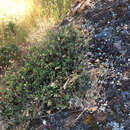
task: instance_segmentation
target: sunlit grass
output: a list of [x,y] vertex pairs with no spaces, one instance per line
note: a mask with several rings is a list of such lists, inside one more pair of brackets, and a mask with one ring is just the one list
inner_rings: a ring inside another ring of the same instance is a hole
[[25,16],[30,13],[31,13],[33,6],[33,0],[6,0],[2,1],[4,0],[0,0],[0,19],[5,21],[12,20],[17,20],[18,22],[22,22],[20,21],[24,20]]
[[[63,19],[66,13],[69,6],[73,0],[0,0],[0,45],[4,44],[15,43],[20,44],[27,41],[32,42],[33,39],[39,40],[40,39],[43,37],[43,33],[45,33],[52,27],[56,24],[62,19]],[[10,27],[10,23],[15,25],[13,31],[12,31]]]
[[[33,10],[33,0],[4,0],[0,0],[0,45],[12,43],[16,43],[18,44],[24,41],[27,36],[27,35],[29,31],[28,26],[30,22],[28,18],[27,20],[27,16],[30,16]],[[25,19],[26,20],[26,24],[25,25],[25,21],[24,23]]]

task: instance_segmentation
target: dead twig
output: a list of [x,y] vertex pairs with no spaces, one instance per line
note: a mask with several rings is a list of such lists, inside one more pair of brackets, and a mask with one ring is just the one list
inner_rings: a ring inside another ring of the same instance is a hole
[[87,109],[88,108],[84,108],[84,109],[74,121],[73,120],[72,126],[80,119],[83,114]]
[[66,89],[66,87],[70,79],[67,79],[67,80],[63,86],[64,89]]

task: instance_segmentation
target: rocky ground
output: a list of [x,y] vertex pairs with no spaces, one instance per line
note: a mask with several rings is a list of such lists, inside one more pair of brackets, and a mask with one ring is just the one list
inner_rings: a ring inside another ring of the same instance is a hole
[[99,0],[95,1],[89,0],[86,1],[80,0],[74,4],[68,15],[58,26],[63,26],[70,23],[83,32],[83,40],[88,40],[89,47],[88,50],[84,56],[82,63],[84,66],[84,70],[90,77],[90,82],[86,84],[85,89],[85,95],[81,98],[75,97],[70,101],[71,107],[75,108],[75,110],[70,112],[66,111],[62,112],[58,112],[43,118],[32,121],[30,125],[30,129],[41,130],[89,130],[130,130],[130,112],[129,114],[130,106],[130,44],[130,4],[128,0]]

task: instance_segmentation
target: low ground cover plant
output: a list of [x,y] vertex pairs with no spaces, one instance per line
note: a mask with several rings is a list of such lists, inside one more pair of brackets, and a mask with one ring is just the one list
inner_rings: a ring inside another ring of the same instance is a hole
[[17,45],[13,44],[9,44],[7,45],[6,45],[0,48],[0,71],[1,71],[11,65],[15,60],[18,54],[18,49]]
[[86,46],[80,38],[79,32],[69,25],[68,27],[64,27],[60,29],[56,32],[49,32],[47,36],[48,37],[44,46],[39,48],[33,47],[29,52],[25,58],[23,65],[19,73],[12,75],[11,74],[6,77],[7,79],[9,88],[0,93],[0,113],[4,119],[11,120],[13,123],[18,124],[22,122],[26,122],[26,125],[32,119],[42,114],[46,114],[54,112],[60,110],[68,108],[69,104],[69,100],[71,96],[77,93],[83,89],[84,82],[81,83],[82,73],[82,67],[81,63],[82,57],[83,52],[86,50]]

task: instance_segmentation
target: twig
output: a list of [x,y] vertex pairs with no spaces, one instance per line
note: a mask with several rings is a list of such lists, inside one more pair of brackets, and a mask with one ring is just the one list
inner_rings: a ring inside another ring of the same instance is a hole
[[87,109],[88,108],[85,108],[74,121],[72,125],[73,125],[80,119],[83,114]]
[[43,125],[41,125],[37,128],[36,129],[36,130],[40,130],[41,127],[42,129]]
[[65,83],[63,87],[65,90],[66,88],[66,87],[69,81],[69,78]]

